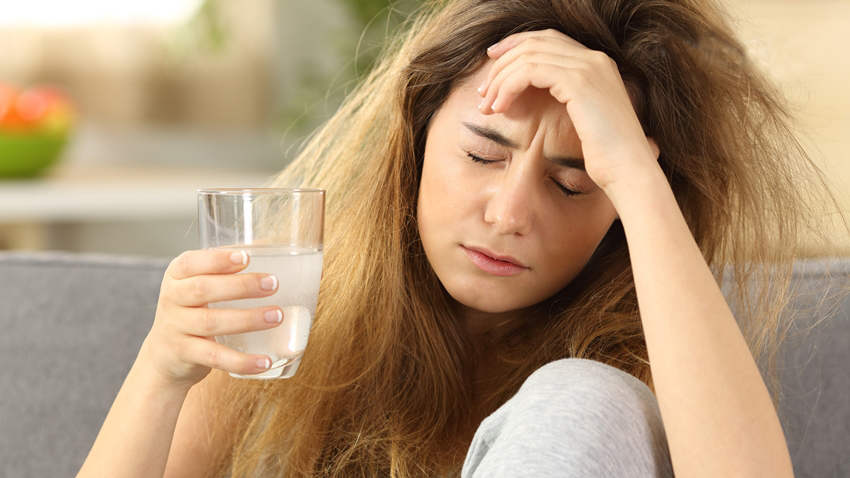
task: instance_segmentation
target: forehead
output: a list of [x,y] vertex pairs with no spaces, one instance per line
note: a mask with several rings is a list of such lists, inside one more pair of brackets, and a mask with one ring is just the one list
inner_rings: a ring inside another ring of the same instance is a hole
[[489,59],[484,64],[457,83],[447,99],[438,115],[450,118],[460,123],[467,122],[489,127],[495,129],[519,143],[528,146],[537,138],[545,139],[547,149],[551,149],[553,153],[565,150],[573,151],[581,145],[571,121],[565,105],[557,101],[548,90],[528,87],[516,97],[508,110],[503,113],[484,115],[477,110],[482,99],[477,89],[487,80],[490,69],[494,62]]

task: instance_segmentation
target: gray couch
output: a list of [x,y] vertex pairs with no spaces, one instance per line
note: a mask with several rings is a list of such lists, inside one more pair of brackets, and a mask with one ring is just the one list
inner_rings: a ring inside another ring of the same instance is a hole
[[[0,460],[0,477],[73,477],[83,461],[116,394],[152,322],[161,279],[167,260],[54,253],[0,253]],[[794,279],[798,291],[787,315],[795,318],[798,330],[810,329],[785,345],[786,361],[782,371],[783,389],[780,411],[798,477],[850,477],[850,308],[850,298],[840,293],[850,286],[850,259],[800,263]],[[809,327],[826,314],[832,318]]]

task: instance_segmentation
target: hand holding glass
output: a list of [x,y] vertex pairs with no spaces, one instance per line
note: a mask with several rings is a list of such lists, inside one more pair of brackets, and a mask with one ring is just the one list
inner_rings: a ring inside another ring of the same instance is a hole
[[283,309],[283,323],[271,329],[216,337],[216,341],[240,352],[267,355],[272,359],[271,368],[265,372],[253,375],[230,374],[239,378],[287,378],[294,375],[306,346],[317,304],[323,252],[324,189],[213,189],[198,191],[200,246],[205,249],[222,248],[247,251],[251,262],[241,273],[271,273],[278,281],[278,291],[271,297],[209,303],[208,307],[245,309],[275,305]]

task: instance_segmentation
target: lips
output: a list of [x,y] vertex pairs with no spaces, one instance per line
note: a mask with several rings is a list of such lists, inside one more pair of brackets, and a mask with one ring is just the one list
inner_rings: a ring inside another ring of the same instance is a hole
[[524,266],[520,261],[510,256],[497,254],[483,248],[473,247],[469,247],[461,245],[461,247],[467,255],[471,262],[483,271],[498,276],[510,276],[518,274],[528,269],[528,267]]

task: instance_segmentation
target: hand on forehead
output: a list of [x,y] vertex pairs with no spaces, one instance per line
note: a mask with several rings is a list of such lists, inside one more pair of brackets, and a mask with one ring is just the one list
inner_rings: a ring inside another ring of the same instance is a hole
[[580,144],[565,106],[554,98],[548,90],[532,87],[527,88],[516,96],[508,109],[498,114],[482,114],[479,108],[482,101],[478,88],[487,78],[488,73],[495,61],[488,58],[475,72],[463,81],[459,83],[444,106],[452,110],[458,117],[461,123],[480,125],[493,130],[517,145],[519,149],[528,149],[536,138],[545,142],[546,155],[561,156],[581,156]]

